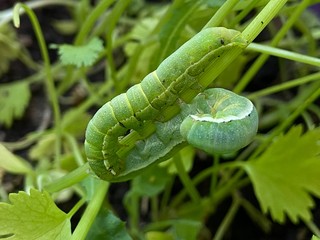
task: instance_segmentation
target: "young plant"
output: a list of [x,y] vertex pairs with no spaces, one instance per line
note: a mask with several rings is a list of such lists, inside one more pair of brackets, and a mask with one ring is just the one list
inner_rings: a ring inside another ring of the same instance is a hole
[[[1,186],[0,221],[0,237],[18,239],[156,239],[222,239],[228,234],[235,234],[237,222],[231,227],[241,207],[263,232],[272,233],[273,222],[285,224],[287,219],[296,224],[301,220],[309,230],[309,237],[320,234],[311,211],[315,204],[312,196],[320,196],[320,152],[319,107],[314,102],[320,97],[319,53],[316,46],[320,22],[307,10],[315,1],[264,0],[244,1],[226,0],[223,4],[208,0],[197,1],[177,0],[170,4],[157,5],[157,9],[144,3],[139,10],[137,1],[121,0],[102,0],[92,7],[88,1],[75,2],[63,0],[51,3],[69,6],[73,15],[72,23],[78,27],[72,44],[51,44],[60,56],[60,61],[51,63],[41,27],[32,9],[33,3],[15,5],[13,17],[15,25],[19,25],[20,10],[24,11],[31,20],[41,51],[44,66],[34,75],[20,80],[28,89],[31,84],[45,85],[50,105],[53,110],[53,122],[47,128],[31,132],[21,140],[0,144],[0,166],[7,172],[24,175],[24,191],[7,195]],[[256,86],[254,78],[271,55],[279,57],[277,81],[261,88]],[[78,105],[61,108],[62,100],[75,86],[82,86],[88,97]],[[70,201],[70,194],[78,199],[66,214],[56,206],[59,201]],[[32,166],[12,151],[28,148],[29,158],[39,161]],[[251,184],[261,211],[247,197],[244,190]],[[125,186],[129,188],[124,197],[113,198],[114,190]],[[116,217],[119,205],[126,210],[126,224]],[[71,222],[77,212],[81,216],[72,233]],[[217,208],[228,205],[228,209],[220,217]],[[90,110],[102,107],[93,117]],[[190,145],[204,150],[210,154],[203,154]],[[212,224],[211,217],[219,220],[219,224]],[[264,37],[264,41],[257,42],[258,35]],[[308,17],[308,21],[301,21],[300,17]],[[91,81],[97,73],[99,80]],[[235,136],[246,137],[239,141]],[[130,183],[113,183],[126,180]],[[30,98],[25,98],[25,107]],[[126,59],[122,59],[124,51]]]

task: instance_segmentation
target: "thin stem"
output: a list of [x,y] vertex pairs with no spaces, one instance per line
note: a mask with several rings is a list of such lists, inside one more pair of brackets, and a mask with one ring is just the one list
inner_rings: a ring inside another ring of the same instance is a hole
[[226,17],[234,7],[239,1],[237,0],[228,0],[222,5],[214,15],[208,22],[204,27],[204,28],[215,27],[219,26]]
[[76,140],[73,136],[69,134],[65,134],[65,136],[69,143],[72,149],[74,157],[79,167],[80,166],[81,166],[85,164],[85,162],[82,156],[78,145]]
[[[61,131],[62,133],[61,125],[61,121],[60,110],[58,102],[58,97],[55,89],[54,82],[51,71],[51,65],[48,52],[44,38],[38,19],[34,13],[27,5],[22,3],[17,3],[14,8],[14,16],[13,20],[16,27],[19,27],[20,23],[19,12],[20,8],[24,9],[29,17],[35,32],[37,38],[41,53],[44,63],[45,72],[46,76],[45,81],[50,101],[52,105],[54,114],[54,120],[56,132],[57,137],[55,147],[55,155],[56,160],[60,160],[61,146]],[[56,161],[57,164],[60,161]]]
[[[214,196],[213,195],[216,189],[218,180],[218,172],[213,171],[211,177],[210,192],[210,196]],[[211,169],[216,169],[218,166],[220,161],[219,157],[220,156],[216,154],[215,156],[214,154],[213,168]]]
[[71,218],[81,207],[85,204],[86,200],[85,198],[81,198],[73,207],[68,213],[68,217]]
[[312,221],[307,222],[305,221],[306,226],[307,226],[312,233],[318,237],[320,237],[320,230],[316,224]]
[[189,194],[194,203],[200,203],[201,201],[201,197],[197,190],[193,184],[182,163],[181,158],[179,154],[176,154],[173,158],[174,163],[178,171],[179,176],[185,188]]
[[279,84],[278,85],[263,89],[255,92],[246,96],[247,98],[252,99],[256,99],[265,96],[288,89],[298,86],[303,85],[309,82],[316,81],[320,79],[320,73],[315,73],[307,76],[304,76],[300,78]]
[[89,166],[89,164],[87,163],[80,167],[79,167],[73,171],[64,176],[49,184],[44,187],[45,190],[51,193],[56,192],[74,185],[78,183],[86,177],[88,176]]
[[[266,6],[258,15],[255,19],[243,32],[244,37],[250,42],[254,40],[261,31],[256,31],[263,25],[267,25],[271,21],[274,16],[270,16],[274,10],[277,13],[280,9],[284,5],[286,1],[271,0]],[[302,12],[309,4],[310,0],[304,0],[296,9],[290,16],[290,17],[286,23],[283,26],[278,33],[272,40],[270,46],[276,46],[281,40],[292,26],[298,17]],[[265,62],[268,58],[270,56],[266,54],[262,54],[255,62],[242,78],[240,80],[237,85],[233,90],[237,93],[241,92],[246,86],[261,67]]]
[[105,79],[111,79],[113,83],[113,85],[117,88],[117,84],[114,84],[118,82],[114,60],[112,53],[113,47],[113,38],[112,38],[114,31],[114,29],[121,15],[131,1],[132,0],[122,0],[117,2],[111,13],[108,18],[109,22],[108,23],[108,30],[105,37],[107,42],[106,47],[106,54],[107,58],[106,65],[107,72],[109,76]]
[[270,55],[279,57],[287,59],[294,61],[303,63],[315,66],[320,67],[320,59],[315,57],[307,56],[306,55],[293,52],[286,50],[273,47],[259,44],[255,43],[251,43],[247,48],[246,50],[253,51],[255,51]]
[[227,231],[231,224],[240,206],[240,201],[239,197],[235,197],[237,196],[233,197],[233,201],[229,210],[225,216],[216,233],[213,239],[214,240],[221,240]]
[[96,191],[88,205],[78,224],[73,234],[72,235],[71,240],[78,240],[85,239],[87,234],[89,231],[93,222],[95,219],[100,209],[107,192],[109,185],[109,183],[104,181],[100,181]]
[[74,42],[75,45],[79,45],[83,43],[85,39],[88,35],[97,19],[101,16],[106,9],[107,8],[116,0],[102,0],[104,1],[100,1],[98,5],[92,10],[90,14],[87,18],[77,35]]

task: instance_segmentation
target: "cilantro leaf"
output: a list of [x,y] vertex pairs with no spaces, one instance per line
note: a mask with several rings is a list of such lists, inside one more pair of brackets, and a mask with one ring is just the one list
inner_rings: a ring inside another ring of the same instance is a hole
[[70,239],[71,235],[71,226],[67,215],[58,208],[57,207],[47,192],[42,193],[32,188],[29,196],[26,192],[13,193],[8,196],[12,204],[4,203],[0,203],[0,236],[11,236],[10,239],[28,240],[29,239],[53,239],[51,240],[60,239]]
[[13,119],[22,117],[23,114],[29,102],[30,96],[30,92],[29,88],[28,83],[24,82],[20,82],[18,83],[10,84],[3,86],[1,86],[0,91],[0,123],[4,124],[5,126],[9,127],[12,125]]
[[298,126],[292,128],[287,134],[279,137],[258,159],[244,163],[245,169],[252,181],[255,193],[265,214],[269,210],[273,219],[279,222],[284,222],[286,213],[292,222],[297,222],[299,218],[307,221],[311,219],[311,214],[310,209],[315,204],[310,194],[320,196],[320,140],[320,128],[309,131],[302,136],[302,127]]
[[92,40],[85,45],[81,46],[76,46],[67,44],[59,45],[61,46],[56,45],[52,45],[52,48],[58,48],[58,52],[60,57],[61,62],[65,65],[74,65],[78,67],[85,66],[85,67],[90,66],[97,60],[99,54],[100,54],[103,49],[103,45],[102,41],[98,38],[93,38]]

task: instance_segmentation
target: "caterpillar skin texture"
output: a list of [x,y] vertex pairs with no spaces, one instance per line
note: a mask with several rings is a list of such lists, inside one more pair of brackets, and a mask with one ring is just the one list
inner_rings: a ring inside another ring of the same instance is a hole
[[[89,123],[86,131],[85,150],[87,158],[91,168],[100,178],[110,181],[131,170],[126,162],[127,158],[123,159],[117,155],[117,151],[122,147],[119,140],[127,134],[130,130],[139,131],[143,128],[145,121],[154,121],[160,117],[163,110],[171,105],[176,104],[177,100],[182,93],[190,88],[201,89],[197,79],[205,70],[212,61],[218,58],[226,50],[233,47],[240,47],[245,48],[246,42],[241,36],[240,32],[223,28],[208,28],[197,34],[161,63],[155,71],[149,74],[143,79],[141,83],[133,86],[125,93],[119,95],[101,107],[93,117]],[[159,153],[152,152],[157,156]]]
[[180,127],[180,133],[188,142],[188,143],[209,153],[213,154],[217,153],[221,154],[234,152],[244,147],[249,144],[257,133],[258,125],[258,115],[256,109],[251,101],[232,92],[222,89],[210,89],[199,95],[197,99],[197,114],[190,115],[184,119]]
[[[173,156],[176,151],[187,145],[186,140],[191,141],[188,143],[197,146],[197,147],[210,153],[223,153],[236,151],[250,143],[256,134],[258,126],[258,115],[256,109],[249,100],[227,90],[218,88],[212,88],[204,91],[194,98],[190,104],[179,102],[181,112],[166,122],[156,122],[156,130],[152,135],[145,139],[138,141],[134,147],[125,158],[125,168],[123,172],[116,176],[106,178],[104,175],[104,179],[110,181],[125,181],[135,176],[152,164],[156,164]],[[203,116],[207,119],[209,123],[214,122],[208,126],[198,125],[197,120],[193,120],[194,116],[200,117]],[[206,133],[203,140],[197,131]],[[101,165],[100,173],[106,170],[102,164]],[[225,117],[224,114],[235,113]],[[191,130],[186,127],[190,124]],[[221,119],[215,121],[214,118]],[[191,123],[188,121],[191,117]],[[214,145],[207,145],[211,143]]]

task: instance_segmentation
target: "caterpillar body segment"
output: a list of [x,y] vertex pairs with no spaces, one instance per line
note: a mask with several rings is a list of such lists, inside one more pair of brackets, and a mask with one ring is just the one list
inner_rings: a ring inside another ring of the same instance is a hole
[[[218,59],[223,52],[233,47],[245,48],[246,42],[241,36],[240,32],[223,28],[208,28],[197,34],[161,63],[155,71],[149,74],[143,79],[141,83],[130,88],[126,93],[120,94],[100,108],[90,121],[86,132],[85,149],[88,161],[92,169],[100,178],[110,181],[116,180],[119,176],[131,171],[134,172],[136,168],[140,168],[140,164],[136,160],[127,164],[128,158],[121,158],[117,155],[117,151],[121,148],[120,140],[128,133],[133,130],[138,132],[143,128],[146,121],[153,121],[161,119],[162,111],[173,104],[177,104],[177,100],[181,94],[191,87],[199,85],[197,81],[198,77],[204,72],[210,63]],[[160,148],[155,146],[151,149],[155,157],[151,157],[152,162],[158,161],[157,156],[160,158],[167,155],[166,150],[173,147],[166,148],[165,146]],[[132,158],[147,162],[147,164],[152,164],[147,159],[145,150],[144,157]],[[175,145],[184,141],[172,139],[169,145]],[[162,151],[165,149],[164,153],[158,153],[158,151]],[[148,141],[149,146],[154,144]]]
[[196,102],[198,111],[198,113],[187,116],[180,125],[180,130],[181,134],[188,142],[188,143],[209,153],[213,154],[217,153],[221,154],[234,152],[244,147],[249,144],[257,133],[258,125],[258,114],[252,102],[247,99],[227,90],[223,89],[214,88],[206,90],[203,94],[199,94]]

